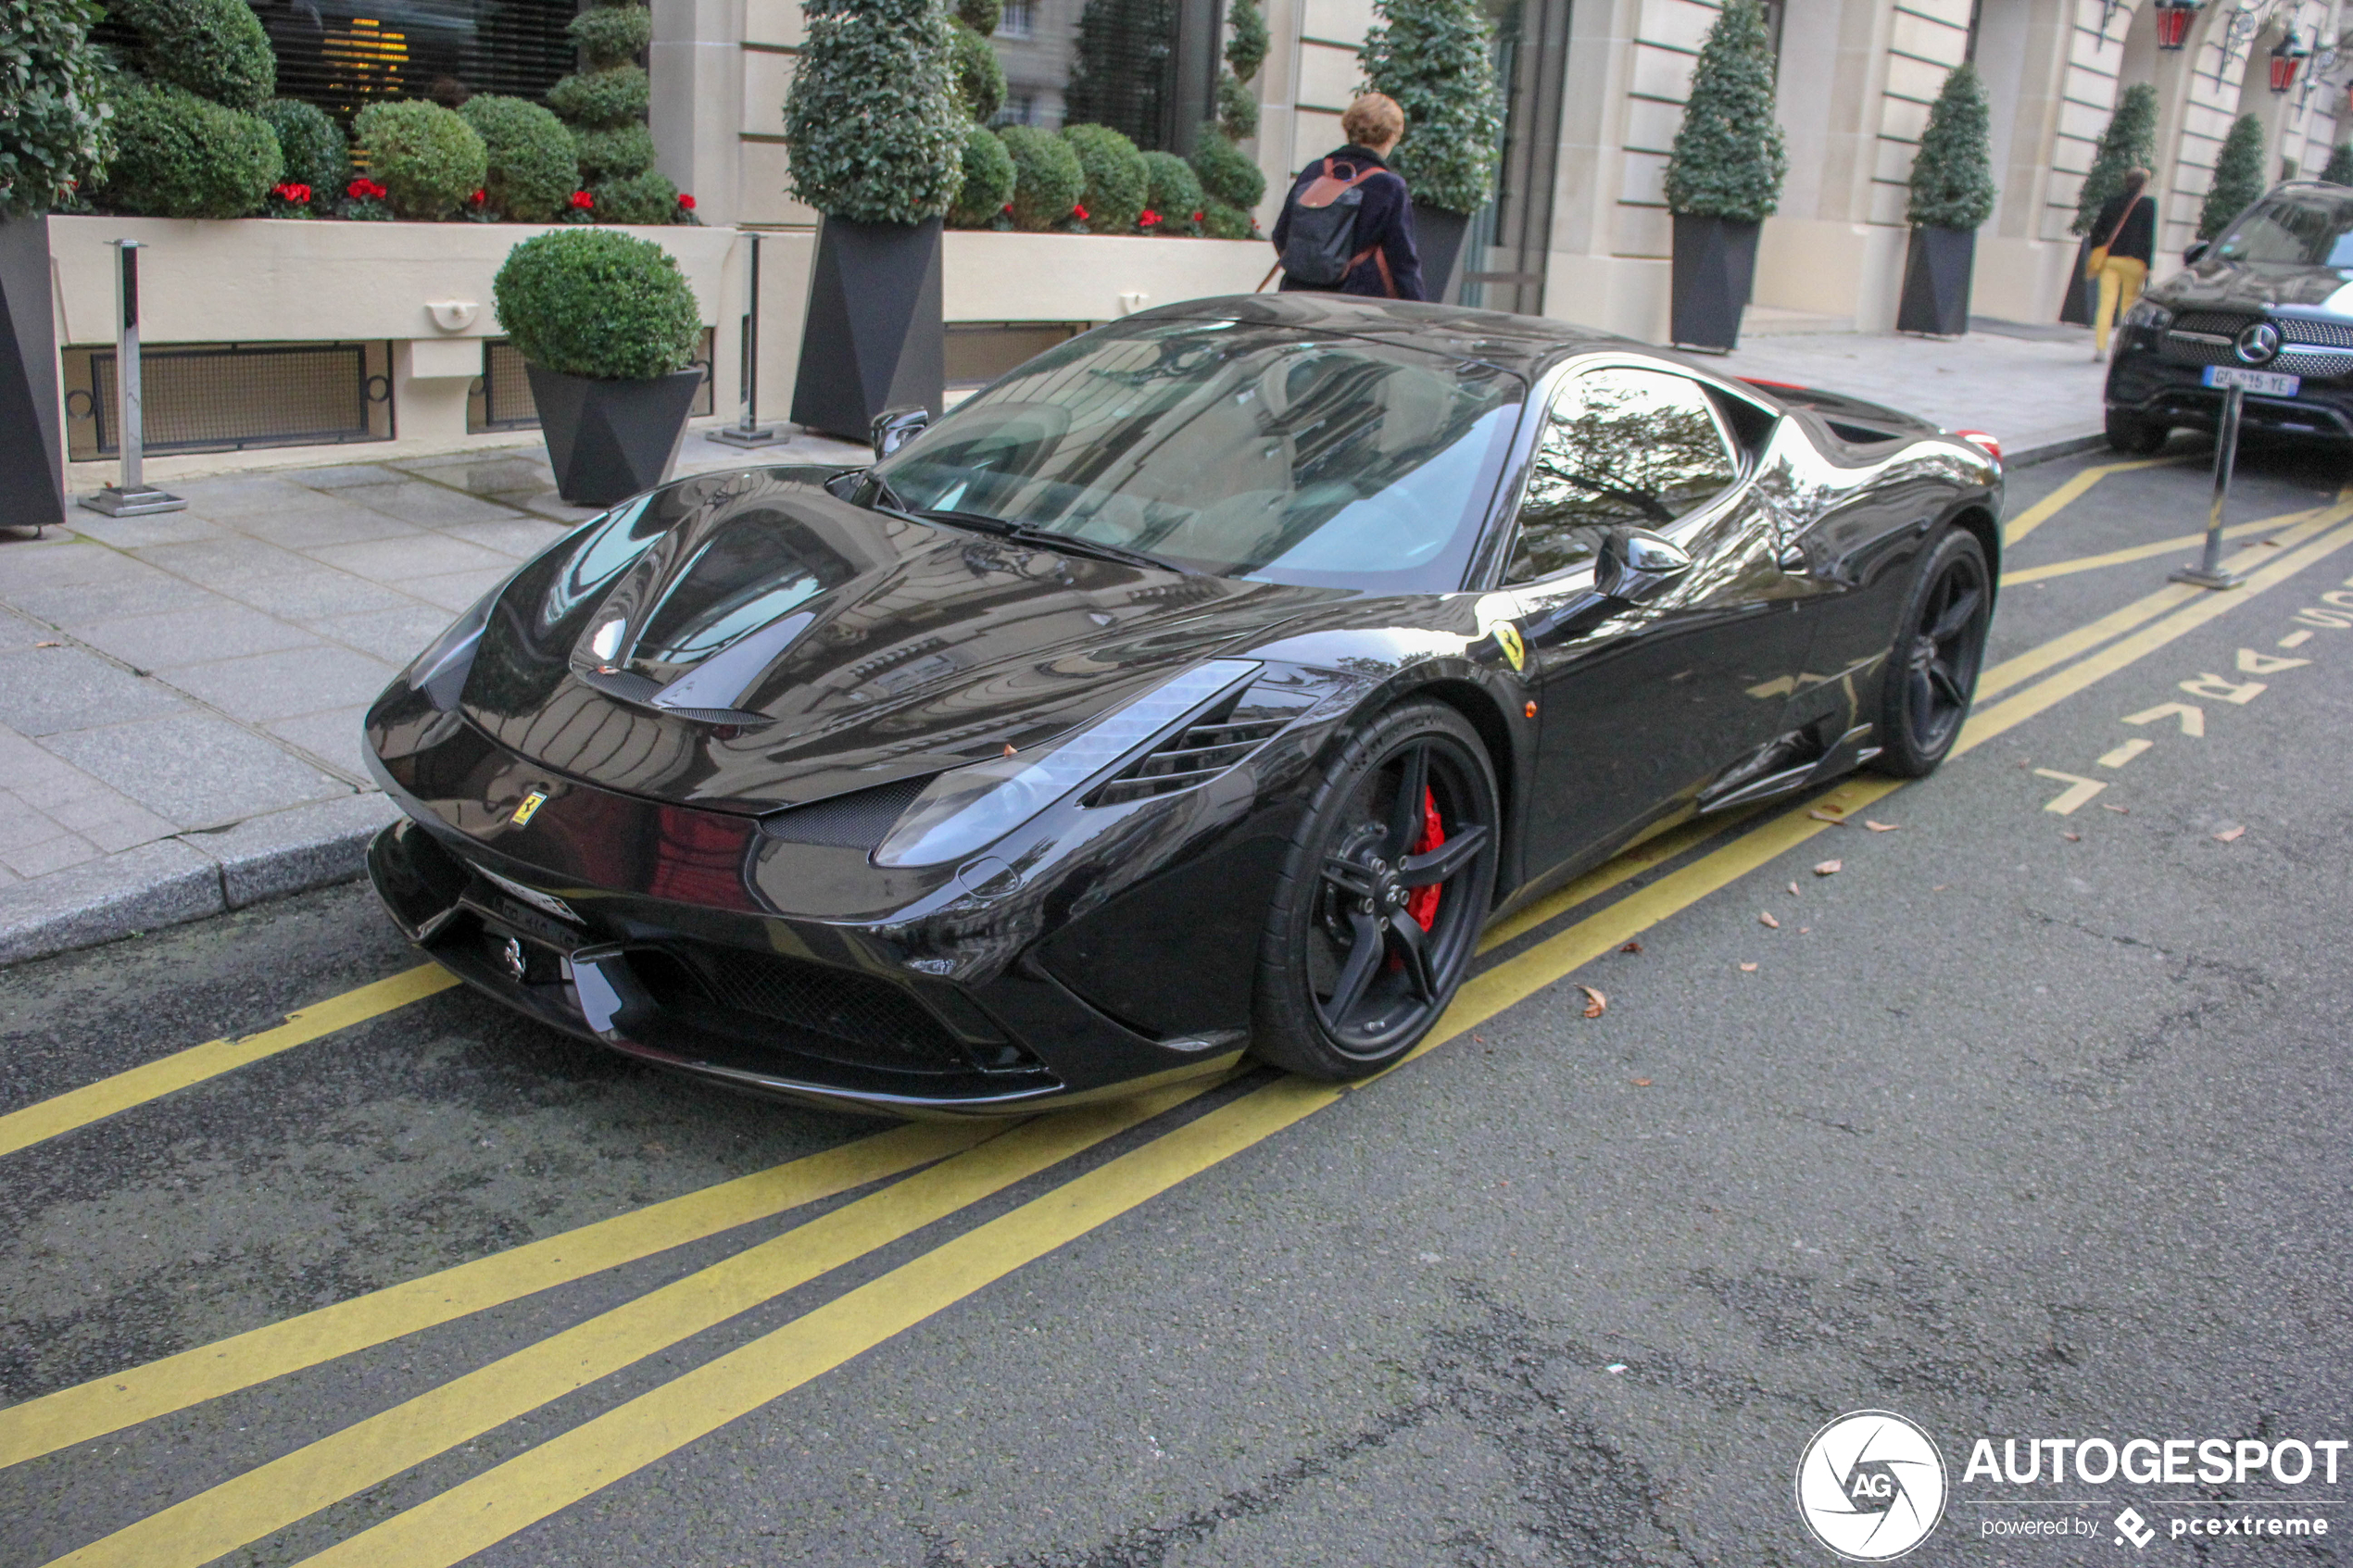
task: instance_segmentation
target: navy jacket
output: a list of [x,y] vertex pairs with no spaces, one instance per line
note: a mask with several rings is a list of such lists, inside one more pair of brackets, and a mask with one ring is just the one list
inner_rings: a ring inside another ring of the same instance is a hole
[[[1426,299],[1416,243],[1411,202],[1403,179],[1391,173],[1365,180],[1355,237],[1358,251],[1378,245],[1386,255],[1399,298],[1418,301]],[[1386,298],[1378,266],[1370,257],[1351,270],[1337,288],[1317,288],[1293,282],[1286,273],[1279,286],[1283,292],[1330,292]],[[1317,158],[1298,175],[1274,226],[1271,238],[1279,256],[1286,243],[1291,216],[1302,191],[1323,172],[1324,158]],[[1380,157],[1365,147],[1350,144],[1328,155],[1336,160],[1364,167],[1388,168]]]

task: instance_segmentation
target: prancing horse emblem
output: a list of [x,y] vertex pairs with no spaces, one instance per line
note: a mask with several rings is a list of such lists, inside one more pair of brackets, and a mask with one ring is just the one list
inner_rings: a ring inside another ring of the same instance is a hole
[[510,821],[514,826],[526,826],[537,810],[550,797],[545,789],[534,789],[527,794],[512,814]]
[[1501,650],[1516,671],[1524,670],[1527,650],[1522,637],[1513,621],[1498,621],[1491,630]]

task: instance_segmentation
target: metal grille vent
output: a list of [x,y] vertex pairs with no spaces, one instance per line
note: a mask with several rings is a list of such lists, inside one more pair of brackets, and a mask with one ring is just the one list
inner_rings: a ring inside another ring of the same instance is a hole
[[1243,761],[1290,722],[1289,717],[1235,721],[1232,718],[1239,696],[1176,734],[1098,788],[1082,802],[1088,806],[1115,805],[1187,789],[1201,784]]
[[2300,318],[2281,318],[2278,322],[2284,340],[2293,343],[2343,348],[2353,348],[2353,324],[2324,321]]
[[[141,356],[145,448],[150,455],[387,439],[393,434],[388,350],[382,343],[271,344],[150,346]],[[119,452],[116,353],[110,348],[69,348],[64,355],[69,445],[78,460]]]
[[724,1009],[764,1018],[831,1042],[857,1048],[856,1060],[876,1066],[932,1072],[966,1070],[970,1064],[957,1042],[939,1021],[911,996],[888,983],[848,971],[733,949],[696,947],[684,956],[711,998]]
[[769,836],[787,842],[872,850],[884,837],[935,775],[924,775],[897,781],[774,813],[761,819],[762,829]]
[[2171,324],[2172,331],[2209,333],[2233,337],[2257,319],[2251,315],[2204,311],[2190,311],[2178,314]]

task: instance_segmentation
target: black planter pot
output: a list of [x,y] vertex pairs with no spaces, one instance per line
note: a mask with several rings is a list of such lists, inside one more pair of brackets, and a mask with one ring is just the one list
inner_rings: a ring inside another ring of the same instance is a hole
[[1426,298],[1432,303],[1450,303],[1457,299],[1465,243],[1471,220],[1469,216],[1440,208],[1416,206],[1414,210],[1414,224]]
[[910,226],[855,222],[828,216],[821,222],[789,419],[808,429],[863,443],[868,437],[871,420],[887,408],[920,407],[941,413],[944,381],[940,220]]
[[570,504],[606,507],[663,482],[684,436],[688,412],[704,373],[699,367],[646,381],[606,381],[577,377],[526,362],[526,369],[560,494]]
[[1969,330],[1969,306],[1973,263],[1975,231],[1936,227],[1915,227],[1910,232],[1905,280],[1895,328],[1899,332],[1947,336],[1964,335]]
[[2085,278],[2083,270],[2094,243],[2087,234],[2080,241],[2074,265],[2070,271],[2058,319],[2061,322],[2091,326],[2096,296],[2096,285]]
[[0,527],[37,529],[64,522],[63,480],[50,255],[45,217],[0,220]]
[[1729,352],[1737,346],[1742,313],[1751,295],[1760,223],[1713,217],[1677,214],[1674,218],[1670,340],[1674,345]]

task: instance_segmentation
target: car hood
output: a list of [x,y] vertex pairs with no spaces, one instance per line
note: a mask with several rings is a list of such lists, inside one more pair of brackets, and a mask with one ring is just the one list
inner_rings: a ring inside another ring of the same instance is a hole
[[835,497],[807,470],[750,471],[680,482],[582,531],[516,574],[494,604],[461,699],[465,715],[507,747],[557,772],[643,797],[754,813],[800,804],[1046,744],[1206,657],[1346,594],[1197,575],[1099,560],[871,511]]
[[2299,312],[2353,316],[2353,280],[2334,269],[2287,265],[2204,261],[2167,281],[2152,293],[2158,302],[2172,309],[2212,308],[2259,312],[2268,307],[2287,307]]

